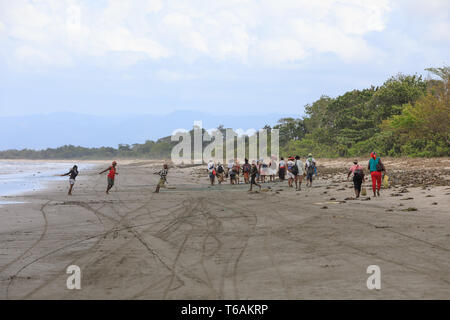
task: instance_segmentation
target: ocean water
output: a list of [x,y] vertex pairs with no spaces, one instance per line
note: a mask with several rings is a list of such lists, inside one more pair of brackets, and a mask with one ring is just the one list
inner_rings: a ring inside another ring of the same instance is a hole
[[0,196],[8,196],[41,189],[45,187],[45,183],[50,181],[65,180],[69,180],[68,176],[61,177],[57,175],[66,174],[76,164],[80,173],[77,180],[82,176],[83,170],[87,170],[92,168],[96,165],[88,163],[53,162],[43,161],[0,161]]

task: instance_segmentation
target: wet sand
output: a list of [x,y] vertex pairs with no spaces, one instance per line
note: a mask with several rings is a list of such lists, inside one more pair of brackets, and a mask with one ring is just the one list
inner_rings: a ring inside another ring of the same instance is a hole
[[[52,182],[52,189],[0,199],[27,203],[0,206],[0,299],[448,299],[450,295],[450,190],[448,180],[449,159],[440,159],[423,169],[424,159],[414,160],[407,165],[407,172],[438,172],[435,182],[420,182],[415,179],[398,181],[396,186],[382,190],[382,197],[368,200],[344,200],[353,196],[352,182],[345,182],[348,160],[319,160],[321,177],[315,180],[312,188],[303,187],[301,192],[289,189],[286,182],[265,183],[261,193],[247,193],[248,185],[209,187],[205,167],[172,168],[169,172],[167,187],[158,194],[152,193],[159,177],[151,174],[161,166],[149,161],[119,161],[117,182],[110,195],[105,194],[106,174],[98,175],[98,170],[84,171],[88,179],[77,181],[72,198],[67,195],[68,182]],[[81,267],[81,290],[68,290],[66,269],[70,264]],[[378,265],[381,269],[381,290],[367,290],[368,265]],[[385,163],[395,177],[405,165],[399,164],[402,160],[390,160]],[[100,163],[102,168],[109,163]]]

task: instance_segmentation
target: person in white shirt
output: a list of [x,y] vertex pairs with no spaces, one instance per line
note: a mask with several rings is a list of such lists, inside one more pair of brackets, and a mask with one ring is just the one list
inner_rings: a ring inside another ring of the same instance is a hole
[[285,162],[283,157],[281,157],[280,160],[278,167],[278,171],[279,177],[281,181],[284,181],[286,173],[286,162]]
[[277,173],[277,157],[274,155],[272,155],[271,158],[271,160],[269,164],[269,173],[270,180],[271,182],[275,181],[275,176]]
[[305,168],[306,170],[307,186],[312,186],[312,179],[314,174],[316,163],[315,159],[313,158],[311,153],[307,155],[309,156],[308,157],[306,161]]
[[235,162],[233,161],[235,160],[231,159],[228,162],[227,166],[227,170],[225,174],[226,178],[228,178],[231,171],[233,167]]
[[295,182],[297,190],[301,190],[301,186],[304,174],[304,167],[303,163],[298,155],[295,158],[295,164],[296,164],[298,168],[298,172],[296,176],[295,177]]
[[215,164],[211,159],[208,163],[207,168],[208,171],[211,184],[213,186],[215,182],[215,174],[216,176],[215,168]]
[[289,157],[288,160],[287,165],[287,169],[288,185],[289,187],[293,187],[293,182],[295,179],[295,174],[293,173],[293,169],[295,164],[294,159],[294,157]]

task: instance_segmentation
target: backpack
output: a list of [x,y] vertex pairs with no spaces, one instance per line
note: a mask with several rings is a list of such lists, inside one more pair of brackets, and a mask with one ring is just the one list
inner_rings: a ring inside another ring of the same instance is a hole
[[376,164],[376,170],[379,172],[384,171],[384,166],[381,161],[381,159],[378,159],[378,162]]
[[221,165],[219,165],[217,171],[219,173],[223,173],[224,171],[223,166]]
[[299,171],[299,169],[297,165],[298,164],[294,164],[294,166],[292,166],[291,172],[293,173],[291,174],[298,175]]
[[313,174],[315,169],[315,165],[313,163],[309,163],[311,164],[307,167],[307,173],[309,174]]
[[364,176],[363,170],[361,169],[357,169],[354,171],[354,175],[357,176],[362,176],[360,177]]

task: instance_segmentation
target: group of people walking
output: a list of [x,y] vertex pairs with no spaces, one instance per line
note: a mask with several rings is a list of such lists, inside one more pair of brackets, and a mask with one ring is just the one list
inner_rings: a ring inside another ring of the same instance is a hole
[[[385,167],[377,153],[373,152],[370,154],[370,158],[367,168],[371,175],[373,195],[375,197],[380,197],[380,192],[382,180],[382,172],[386,173]],[[347,177],[347,181],[353,173],[353,179],[355,194],[356,198],[359,198],[361,194],[362,185],[365,180],[365,176],[363,167],[358,164],[358,160],[356,158],[350,168]]]
[[240,184],[240,176],[242,176],[245,184],[250,184],[250,192],[255,184],[261,189],[260,183],[265,183],[267,177],[269,182],[274,182],[277,175],[281,181],[288,180],[289,187],[293,187],[295,182],[295,190],[301,190],[301,186],[304,176],[307,180],[307,186],[312,186],[313,174],[317,175],[316,160],[309,154],[304,164],[298,155],[288,157],[288,162],[282,157],[277,165],[276,157],[272,156],[267,164],[263,159],[255,160],[250,164],[248,159],[244,160],[242,167],[237,159],[233,159],[229,161],[226,167],[221,163],[210,160],[207,165],[207,169],[209,176],[211,185],[214,185],[217,178],[218,184],[220,184],[229,178],[230,184]]
[[[268,177],[270,182],[275,181],[275,176],[278,175],[280,181],[288,180],[288,186],[292,188],[295,186],[296,190],[301,190],[301,186],[304,178],[306,178],[306,185],[311,188],[313,181],[313,176],[317,174],[317,170],[316,161],[310,152],[304,163],[299,156],[289,156],[286,162],[282,156],[278,164],[276,162],[276,158],[272,156],[269,163],[265,163],[263,159],[252,161],[250,165],[248,158],[244,160],[244,164],[240,165],[239,161],[235,159],[230,160],[226,166],[219,162],[217,164],[211,160],[207,163],[207,169],[209,176],[211,185],[215,185],[215,179],[220,184],[229,178],[230,184],[239,184],[241,175],[245,184],[250,184],[250,192],[255,184],[261,190],[261,183],[266,183],[266,177]],[[372,182],[373,196],[375,197],[380,196],[380,192],[382,180],[382,173],[386,171],[383,163],[377,153],[371,152],[367,169],[370,173]],[[359,198],[361,194],[362,185],[365,180],[364,168],[358,164],[358,160],[355,159],[348,172],[347,181],[352,174],[356,199]],[[109,167],[98,173],[102,174],[108,171],[106,194],[109,194],[109,192],[114,185],[115,176],[119,174],[117,171],[117,162],[113,161]],[[159,194],[160,188],[167,184],[168,165],[164,164],[162,170],[153,173],[161,176],[154,192]],[[69,188],[68,195],[72,195],[72,193],[76,178],[79,173],[78,168],[75,164],[70,171],[60,176],[69,176]]]

